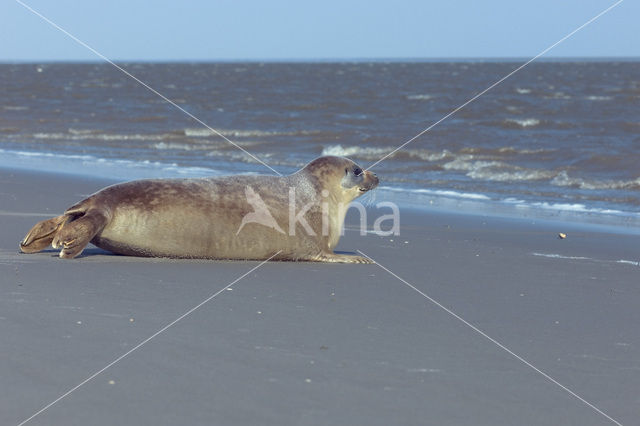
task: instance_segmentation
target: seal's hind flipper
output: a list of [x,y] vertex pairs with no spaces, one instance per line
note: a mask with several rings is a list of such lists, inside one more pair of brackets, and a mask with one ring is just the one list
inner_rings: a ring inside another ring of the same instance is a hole
[[42,221],[38,223],[31,229],[20,243],[19,246],[21,251],[25,253],[33,253],[41,251],[51,244],[56,235],[57,231],[71,218],[67,215],[62,215],[57,217]]
[[65,223],[62,227],[56,234],[51,245],[55,248],[63,247],[60,253],[60,258],[73,258],[79,255],[90,241],[104,228],[108,221],[107,217],[99,210],[89,210],[83,215],[74,220]]

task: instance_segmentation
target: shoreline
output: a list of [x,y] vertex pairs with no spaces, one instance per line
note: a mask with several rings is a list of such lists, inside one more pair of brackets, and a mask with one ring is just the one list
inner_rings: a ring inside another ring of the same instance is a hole
[[[370,198],[360,199],[363,204],[367,204],[366,200],[373,199],[370,208],[383,201],[395,202],[401,209],[427,214],[453,214],[544,222],[561,227],[582,228],[598,232],[640,235],[640,213],[591,207],[578,203],[536,202],[512,199],[496,199],[480,194],[438,189],[408,189],[389,187],[383,183]],[[112,184],[131,180],[151,178],[167,178],[221,176],[227,174],[218,170],[198,167],[182,167],[172,163],[140,162],[114,159],[110,160],[100,159],[90,156],[64,156],[73,167],[74,172],[60,172],[62,165],[49,154],[31,156],[39,153],[32,153],[22,162],[15,162],[17,156],[0,164],[0,170],[13,170],[19,173],[32,174],[40,173],[80,178],[84,180],[98,180]],[[118,179],[109,178],[115,173],[119,175]],[[36,170],[33,161],[38,165],[43,170]],[[15,153],[0,149],[0,153]],[[13,166],[8,165],[8,161],[14,161]]]

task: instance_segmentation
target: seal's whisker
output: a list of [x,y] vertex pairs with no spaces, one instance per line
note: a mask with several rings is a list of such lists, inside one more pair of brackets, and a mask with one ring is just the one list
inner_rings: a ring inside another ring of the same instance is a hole
[[377,198],[378,193],[376,189],[375,189],[371,191],[370,200],[371,205],[373,205],[375,202]]
[[376,199],[376,195],[377,195],[376,189],[371,189],[373,190],[368,191],[366,195],[363,200],[363,204],[367,207],[372,207],[374,204]]

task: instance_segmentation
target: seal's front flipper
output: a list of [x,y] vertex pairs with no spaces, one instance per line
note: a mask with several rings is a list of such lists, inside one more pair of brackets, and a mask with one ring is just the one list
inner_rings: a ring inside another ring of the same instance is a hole
[[65,223],[55,236],[52,242],[54,248],[62,248],[59,256],[62,258],[73,258],[79,255],[87,245],[105,226],[108,220],[106,216],[99,210],[88,210],[85,214],[72,221]]
[[328,253],[324,253],[309,259],[299,259],[302,260],[308,260],[321,262],[336,263],[351,263],[368,264],[372,264],[376,262],[368,258],[362,256],[346,254]]
[[24,253],[35,253],[41,251],[51,244],[56,235],[57,231],[71,218],[67,215],[62,215],[57,217],[42,221],[36,224],[27,234],[19,244],[20,250]]

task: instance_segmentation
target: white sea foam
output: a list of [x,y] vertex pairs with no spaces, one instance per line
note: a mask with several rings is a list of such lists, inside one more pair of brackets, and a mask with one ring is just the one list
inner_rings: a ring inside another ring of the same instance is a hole
[[75,135],[85,135],[94,133],[98,133],[98,131],[97,130],[87,129],[79,129],[69,128],[68,131],[70,134]]
[[540,209],[562,211],[582,213],[591,213],[613,215],[628,215],[629,213],[621,212],[623,211],[613,209],[595,208],[590,208],[583,204],[577,203],[560,203],[538,202],[532,202],[534,203],[529,203],[525,206],[532,206]]
[[439,152],[432,152],[425,150],[407,150],[407,152],[410,156],[420,158],[420,159],[432,162],[439,161],[452,156],[453,154],[449,151],[445,149]]
[[523,154],[528,155],[535,154],[553,152],[557,149],[541,148],[537,149],[517,148],[509,146],[498,148],[498,152],[502,154],[503,153]]
[[187,128],[185,129],[184,130],[184,135],[190,137],[209,137],[215,134],[215,133],[210,130],[206,128]]
[[125,140],[145,141],[156,140],[162,140],[176,136],[168,134],[115,134],[95,133],[91,132],[87,133],[75,130],[77,131],[66,133],[37,133],[33,134],[33,138],[38,139],[63,140],[102,140],[106,141]]
[[592,101],[608,101],[613,99],[613,97],[609,96],[603,96],[593,95],[589,95],[591,96],[586,96],[585,99]]
[[60,172],[98,177],[125,179],[160,177],[196,177],[218,175],[224,174],[217,170],[201,167],[184,167],[174,163],[165,163],[147,160],[139,161],[100,158],[90,155],[72,155],[41,152],[17,151],[0,149],[0,166],[50,172]]
[[621,259],[619,260],[617,260],[616,263],[625,264],[629,264],[635,266],[640,266],[640,260],[636,261],[633,261]]
[[190,151],[198,147],[191,145],[182,143],[166,142],[161,142],[153,144],[153,148],[160,150],[177,150]]
[[[350,156],[356,156],[366,160],[377,161],[383,156],[393,151],[396,147],[392,146],[382,147],[369,147],[353,146],[329,145],[323,147],[321,155]],[[403,149],[394,153],[390,158],[398,156],[414,158],[430,162],[436,162],[450,157],[453,155],[449,150],[435,151],[431,151],[423,149]]]
[[356,154],[360,152],[361,148],[357,146],[344,147],[341,145],[329,145],[331,146],[324,147],[321,155],[325,156],[329,155],[338,156],[348,156]]
[[560,91],[561,92],[554,92],[553,94],[543,97],[546,99],[559,99],[566,100],[571,99],[571,96],[565,93]]
[[413,95],[407,95],[406,98],[408,100],[429,100],[433,98],[433,96],[428,94],[417,94]]
[[526,201],[512,197],[509,197],[502,200],[501,201],[502,203],[509,204],[522,204],[526,203]]
[[[65,140],[102,140],[106,141],[123,140],[134,140],[147,141],[173,139],[179,138],[181,133],[166,133],[154,134],[150,133],[142,134],[128,134],[104,133],[96,129],[76,129],[70,128],[67,133],[53,132],[55,133],[47,133],[41,132],[33,134],[33,138],[38,139]],[[272,131],[250,130],[228,129],[218,129],[218,132],[225,136],[232,138],[240,138],[278,136],[314,135],[319,132],[312,130],[290,131]],[[187,128],[182,130],[182,135],[193,138],[200,138],[217,137],[216,133],[206,128]]]
[[576,178],[570,177],[566,171],[561,171],[551,180],[551,184],[558,186],[576,187],[581,189],[594,190],[621,189],[629,189],[640,188],[640,177],[638,178],[626,181],[618,180],[587,180],[580,178]]
[[330,145],[323,148],[321,155],[346,156],[346,157],[351,156],[357,155],[364,156],[380,156],[391,151],[393,149],[385,148],[364,147],[356,146],[350,146],[344,147],[341,145]]
[[[314,135],[321,132],[317,130],[304,130],[282,131],[254,130],[240,129],[215,129],[224,136],[236,138],[249,138],[253,137],[257,138],[261,137],[280,136],[299,136]],[[208,137],[215,136],[216,133],[206,128],[185,128],[183,131],[185,136],[190,137]]]
[[481,200],[485,201],[490,200],[490,197],[482,194],[474,193],[467,193],[448,190],[415,189],[409,189],[393,187],[381,186],[380,189],[389,191],[409,193],[418,194],[433,195],[437,196],[455,198],[461,198],[475,200]]
[[595,260],[593,259],[588,257],[576,256],[569,256],[551,253],[540,253],[534,252],[530,255],[541,257],[551,258],[558,259],[581,260]]
[[467,173],[468,176],[474,179],[501,182],[526,181],[547,180],[555,174],[549,171],[524,169],[524,168],[509,166],[512,170],[496,170],[486,167],[473,170]]
[[588,257],[578,256],[572,256],[564,255],[553,253],[542,253],[534,252],[530,255],[555,259],[580,260],[589,261],[603,263],[611,263],[624,264],[636,266],[640,266],[640,261],[633,261],[621,259],[619,260],[608,260],[596,259]]
[[58,154],[41,152],[23,151],[15,151],[0,149],[0,153],[3,154],[3,160],[13,156],[17,158],[22,157],[30,159],[35,158],[58,158],[62,160],[92,160],[97,158],[90,155],[80,155]]
[[471,160],[474,157],[470,155],[464,155],[442,165],[445,170],[468,171],[467,176],[486,179],[494,173],[486,170],[494,170],[499,168],[503,168],[507,165],[503,162],[497,161]]
[[533,127],[537,126],[541,123],[539,119],[533,118],[519,119],[511,118],[507,118],[509,119],[505,119],[505,123],[518,126],[522,128]]
[[[456,156],[452,161],[445,163],[442,167],[446,170],[452,170],[465,171],[472,170],[473,168],[478,166],[474,160],[474,156],[469,154],[464,154]],[[488,162],[481,162],[485,164],[488,164]]]
[[442,167],[447,170],[467,171],[466,175],[472,179],[494,181],[522,181],[547,179],[553,176],[553,173],[545,171],[533,170],[512,166],[500,161],[472,160],[473,156],[469,155],[462,155],[452,161],[444,164]]
[[531,89],[523,88],[519,88],[519,87],[515,89],[518,94],[527,94],[531,93]]

